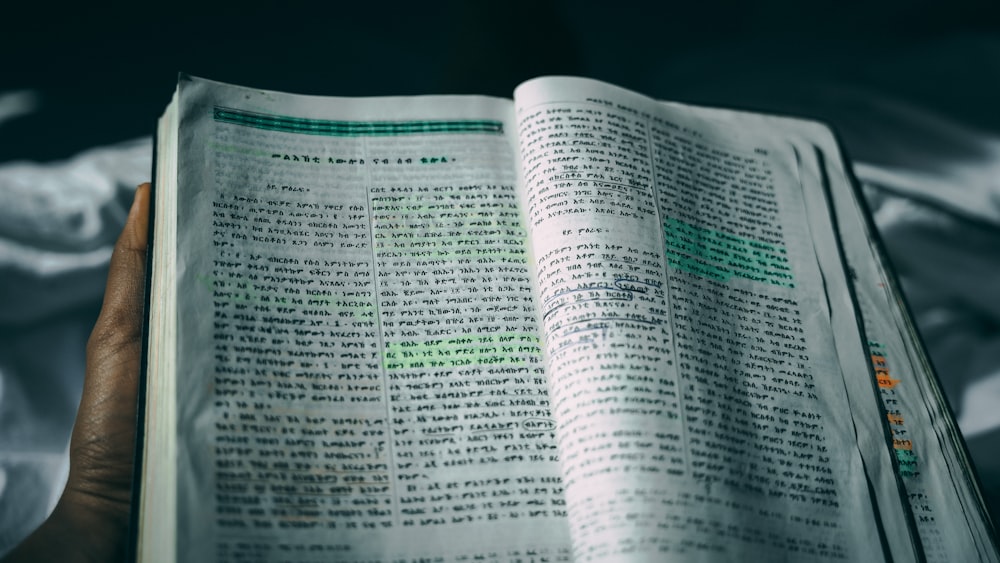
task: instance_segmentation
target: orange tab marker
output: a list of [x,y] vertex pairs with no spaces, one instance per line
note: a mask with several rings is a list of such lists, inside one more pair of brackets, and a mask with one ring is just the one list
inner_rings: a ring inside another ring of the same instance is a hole
[[886,416],[890,424],[895,425],[904,425],[904,417],[901,415],[888,413]]
[[888,376],[888,374],[882,374],[880,372],[877,376],[877,382],[879,387],[883,389],[892,389],[902,380],[898,379],[894,379]]
[[902,440],[898,439],[893,439],[893,448],[896,450],[912,450],[912,441],[907,439]]

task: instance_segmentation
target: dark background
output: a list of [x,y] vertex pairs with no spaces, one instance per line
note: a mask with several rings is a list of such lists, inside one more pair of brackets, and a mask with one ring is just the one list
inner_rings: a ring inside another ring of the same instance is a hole
[[899,95],[985,127],[1000,126],[1000,110],[989,115],[969,110],[1000,91],[997,68],[979,68],[968,47],[1000,33],[1000,3],[995,0],[893,0],[871,1],[839,0],[698,0],[679,2],[513,0],[509,2],[444,1],[291,3],[283,2],[183,2],[157,5],[134,2],[59,4],[31,0],[3,8],[0,26],[0,92],[28,88],[40,94],[40,111],[0,127],[0,162],[18,159],[46,161],[65,158],[83,149],[148,134],[170,96],[179,70],[200,76],[267,89],[345,96],[444,93],[478,93],[509,97],[518,82],[542,74],[579,74],[607,80],[659,98],[821,114],[815,99],[829,82]]

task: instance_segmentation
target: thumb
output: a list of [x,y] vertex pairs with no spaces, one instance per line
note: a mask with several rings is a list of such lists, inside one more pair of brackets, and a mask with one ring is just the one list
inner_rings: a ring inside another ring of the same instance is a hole
[[136,418],[137,386],[140,364],[144,290],[150,187],[148,183],[138,187],[126,224],[113,250],[102,309],[87,345],[87,362],[83,393],[72,437],[70,453],[70,472],[66,494],[72,495],[73,499],[117,518],[127,516],[129,503]]

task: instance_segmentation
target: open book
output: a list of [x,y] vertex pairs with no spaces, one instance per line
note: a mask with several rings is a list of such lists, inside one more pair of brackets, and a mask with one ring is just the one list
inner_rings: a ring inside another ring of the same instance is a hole
[[963,444],[832,134],[823,125],[803,120],[659,102],[597,81],[560,77],[534,79],[518,87],[512,100],[466,96],[349,99],[293,95],[239,87],[183,76],[157,132],[151,286],[133,548],[141,561],[889,561],[999,561],[993,529]]

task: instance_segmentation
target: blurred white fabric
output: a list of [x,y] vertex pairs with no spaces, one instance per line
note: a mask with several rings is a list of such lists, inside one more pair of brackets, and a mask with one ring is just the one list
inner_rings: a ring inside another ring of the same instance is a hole
[[[56,504],[68,472],[68,443],[82,388],[86,342],[101,301],[112,247],[124,223],[136,184],[150,179],[152,139],[143,139],[88,151],[58,164],[10,163],[0,165],[0,397],[0,555],[6,552],[37,526]],[[4,119],[0,105],[0,127]]]
[[[123,224],[135,185],[150,178],[152,141],[147,138],[88,151],[58,164],[9,163],[0,166],[0,465],[0,555],[7,551],[40,523],[57,500],[67,473],[67,445],[82,384],[85,342],[100,303],[112,244]],[[839,92],[853,100],[833,119],[852,157],[877,224],[946,391],[966,435],[987,491],[1000,490],[1000,458],[991,438],[1000,433],[1000,320],[1000,139],[906,104],[856,92]],[[0,97],[16,110],[31,111],[31,96]],[[5,118],[0,102],[0,128]]]

